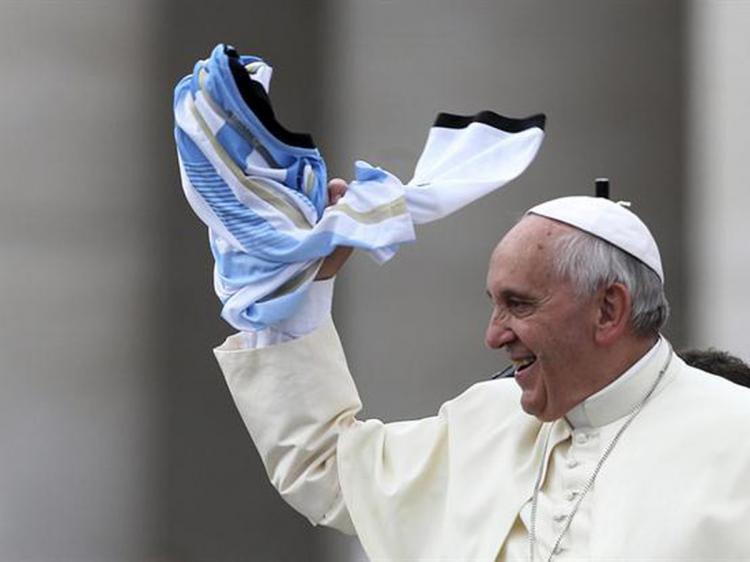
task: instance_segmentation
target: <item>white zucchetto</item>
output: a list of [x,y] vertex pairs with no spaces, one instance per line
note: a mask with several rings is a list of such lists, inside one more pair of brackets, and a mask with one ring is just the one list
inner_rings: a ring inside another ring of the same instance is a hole
[[656,272],[663,284],[664,275],[658,247],[649,229],[638,216],[624,206],[602,197],[579,196],[567,196],[542,203],[528,210],[526,214],[534,214],[555,220],[572,226],[604,240],[621,249],[641,261]]

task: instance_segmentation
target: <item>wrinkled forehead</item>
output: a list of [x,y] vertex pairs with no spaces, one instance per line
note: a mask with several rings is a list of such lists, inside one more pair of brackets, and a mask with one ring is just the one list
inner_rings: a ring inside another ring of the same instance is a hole
[[488,285],[492,283],[492,279],[500,275],[531,276],[537,275],[547,278],[551,275],[552,258],[555,252],[554,243],[564,234],[576,231],[573,227],[547,218],[535,215],[526,215],[502,238],[493,251],[490,259],[488,271]]
[[554,242],[562,235],[577,231],[574,227],[565,224],[548,218],[536,215],[525,215],[505,235],[498,243],[493,251],[491,259],[501,258],[508,253],[533,255],[549,251]]

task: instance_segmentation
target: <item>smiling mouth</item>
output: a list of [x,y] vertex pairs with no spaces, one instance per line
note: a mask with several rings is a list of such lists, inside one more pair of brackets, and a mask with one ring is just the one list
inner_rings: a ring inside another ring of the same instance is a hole
[[526,357],[512,360],[515,367],[516,373],[520,373],[532,365],[536,360],[536,356],[529,356],[531,357]]

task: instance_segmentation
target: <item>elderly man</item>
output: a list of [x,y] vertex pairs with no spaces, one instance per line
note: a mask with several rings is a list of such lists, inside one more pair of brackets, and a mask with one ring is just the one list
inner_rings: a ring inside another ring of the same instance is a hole
[[531,209],[497,246],[492,255],[486,282],[493,309],[486,335],[487,346],[505,350],[516,366],[515,379],[480,382],[441,407],[436,417],[397,423],[355,419],[360,403],[333,325],[326,314],[332,282],[318,282],[299,321],[304,328],[279,330],[285,336],[259,338],[251,333],[232,336],[216,352],[230,389],[273,482],[283,497],[312,522],[357,534],[372,560],[416,561],[597,560],[750,560],[750,477],[750,392],[686,366],[659,332],[668,315],[659,250],[645,225],[631,211],[605,199],[574,197],[550,201]]

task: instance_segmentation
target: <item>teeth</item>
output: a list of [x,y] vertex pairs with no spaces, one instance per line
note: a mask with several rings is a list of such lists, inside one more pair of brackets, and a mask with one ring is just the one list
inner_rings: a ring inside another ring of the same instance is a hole
[[534,362],[536,358],[532,356],[533,357],[529,357],[513,360],[513,362],[517,369],[521,369],[529,365]]

